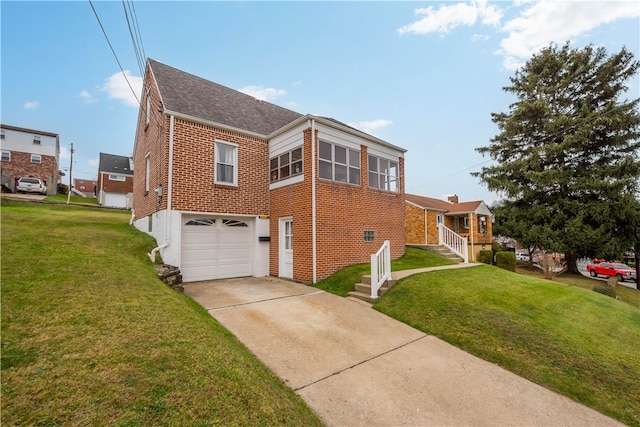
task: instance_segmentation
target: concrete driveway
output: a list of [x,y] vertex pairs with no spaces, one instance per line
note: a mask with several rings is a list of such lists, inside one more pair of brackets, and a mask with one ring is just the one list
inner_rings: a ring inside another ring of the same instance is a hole
[[391,425],[452,426],[517,425],[522,426],[590,426],[623,425],[618,422],[456,348],[435,337],[427,335],[353,300],[342,298],[308,286],[274,278],[243,278],[186,284],[184,292],[208,310],[210,314],[229,330],[270,369],[302,397],[317,415],[329,426],[387,426]]

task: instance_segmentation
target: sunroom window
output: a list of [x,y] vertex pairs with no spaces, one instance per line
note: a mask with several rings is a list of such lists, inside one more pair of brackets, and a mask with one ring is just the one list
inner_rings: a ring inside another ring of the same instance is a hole
[[368,171],[369,187],[382,190],[395,192],[399,191],[399,173],[398,162],[372,155],[368,155]]
[[356,185],[360,185],[360,154],[359,150],[351,149],[323,141],[319,141],[319,178]]

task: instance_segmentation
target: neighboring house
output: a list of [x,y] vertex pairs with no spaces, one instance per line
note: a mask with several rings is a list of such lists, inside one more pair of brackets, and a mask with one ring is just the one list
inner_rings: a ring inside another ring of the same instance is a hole
[[406,244],[429,245],[440,245],[439,223],[451,230],[458,235],[467,239],[469,260],[477,260],[479,251],[485,249],[491,249],[493,239],[492,232],[492,215],[488,207],[483,201],[459,202],[457,195],[449,197],[447,201],[411,194],[405,194]]
[[132,197],[134,181],[133,159],[129,157],[109,154],[104,153],[100,153],[96,195],[98,201],[101,206],[131,209],[132,205]]
[[404,254],[404,154],[405,150],[332,119],[296,113],[149,59],[147,64],[134,151],[134,211],[136,227],[154,236],[159,244],[150,255],[159,251],[165,263],[179,266],[184,281],[250,276],[277,276],[304,282],[317,282],[349,264],[367,262],[386,240],[390,241],[392,259]]
[[16,181],[21,177],[27,177],[38,178],[44,181],[47,187],[47,195],[57,194],[57,185],[60,181],[59,160],[59,134],[1,124],[0,129],[1,169],[1,184],[15,193],[16,187]]
[[80,194],[85,197],[96,197],[97,189],[97,181],[93,180],[81,179],[74,178],[73,185],[75,192]]

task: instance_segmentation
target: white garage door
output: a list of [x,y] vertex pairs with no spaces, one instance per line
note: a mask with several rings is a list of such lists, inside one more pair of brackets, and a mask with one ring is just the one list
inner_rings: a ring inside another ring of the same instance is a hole
[[105,200],[104,205],[108,207],[112,207],[125,208],[127,207],[127,194],[111,193],[105,193]]
[[252,220],[245,218],[198,216],[184,216],[182,224],[181,273],[185,282],[226,278],[251,276],[252,270],[253,237]]

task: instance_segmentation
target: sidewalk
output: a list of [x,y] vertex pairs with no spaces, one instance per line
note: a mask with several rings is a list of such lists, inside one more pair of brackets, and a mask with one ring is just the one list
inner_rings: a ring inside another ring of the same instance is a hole
[[207,309],[209,313],[230,331],[291,388],[297,392],[328,426],[388,426],[393,425],[432,426],[483,426],[506,425],[533,426],[621,426],[618,422],[463,351],[435,337],[427,335],[361,304],[305,285],[269,277],[233,279],[185,284],[185,293]]

